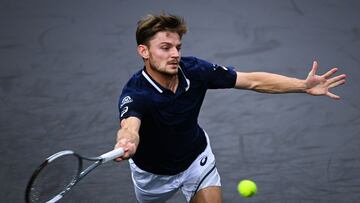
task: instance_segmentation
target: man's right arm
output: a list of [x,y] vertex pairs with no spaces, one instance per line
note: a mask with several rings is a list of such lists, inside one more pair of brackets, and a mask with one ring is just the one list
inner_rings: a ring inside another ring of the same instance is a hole
[[118,129],[116,142],[115,149],[120,147],[124,148],[125,152],[123,156],[116,159],[114,160],[119,161],[131,158],[135,153],[138,146],[140,140],[139,135],[139,131],[141,123],[140,119],[136,117],[127,117],[129,118],[122,119],[120,123],[121,128],[119,130]]

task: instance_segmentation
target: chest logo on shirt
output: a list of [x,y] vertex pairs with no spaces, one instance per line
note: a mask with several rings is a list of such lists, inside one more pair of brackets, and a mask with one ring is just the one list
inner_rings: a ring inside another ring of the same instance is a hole
[[127,96],[123,98],[121,103],[120,108],[126,104],[133,102],[132,98],[129,96]]

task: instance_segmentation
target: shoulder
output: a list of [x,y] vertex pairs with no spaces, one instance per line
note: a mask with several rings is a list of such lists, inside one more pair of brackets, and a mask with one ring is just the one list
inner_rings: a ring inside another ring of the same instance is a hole
[[123,88],[118,100],[119,118],[121,119],[126,118],[132,116],[136,117],[140,119],[142,118],[142,116],[146,110],[146,106],[148,105],[149,99],[149,93],[148,88],[145,87],[145,85],[143,77],[141,73],[143,71],[139,71],[133,75],[126,84]]
[[215,67],[215,65],[205,60],[196,57],[190,56],[186,56],[188,57],[182,57],[180,61],[180,66],[186,75],[190,77],[193,76],[198,77],[202,77],[202,75]]
[[133,88],[142,87],[140,86],[144,83],[143,82],[142,70],[137,71],[135,74],[132,75],[132,76],[125,85],[124,88]]
[[144,81],[144,77],[142,74],[142,70],[140,70],[134,74],[128,81],[123,88],[122,91],[120,98],[121,101],[123,99],[128,100],[125,98],[143,98],[147,96],[149,94]]
[[207,61],[196,57],[190,56],[185,56],[187,57],[182,57],[180,61],[180,65],[182,65],[181,67],[188,69],[194,68],[207,67],[212,67],[215,65]]
[[227,65],[227,67],[209,62],[205,60],[194,57],[182,57],[180,65],[184,72],[187,77],[192,80],[202,81],[206,86],[206,87],[211,89],[220,88],[229,88],[234,86],[236,79],[236,72],[233,67]]

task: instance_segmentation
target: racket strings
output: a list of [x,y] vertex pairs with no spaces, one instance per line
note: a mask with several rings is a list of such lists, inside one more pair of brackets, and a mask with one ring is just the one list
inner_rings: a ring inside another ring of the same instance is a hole
[[52,199],[63,192],[68,186],[74,184],[79,174],[80,169],[81,165],[81,160],[76,156],[71,154],[67,155],[61,156],[53,160],[42,168],[35,179],[30,190],[30,196],[31,202],[46,202]]

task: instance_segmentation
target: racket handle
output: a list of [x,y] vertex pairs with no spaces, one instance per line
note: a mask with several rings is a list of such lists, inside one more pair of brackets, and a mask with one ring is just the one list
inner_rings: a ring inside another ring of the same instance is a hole
[[112,160],[123,155],[124,153],[124,149],[122,148],[118,148],[114,150],[113,150],[101,155],[101,156],[99,157],[103,159],[102,163],[104,163]]

